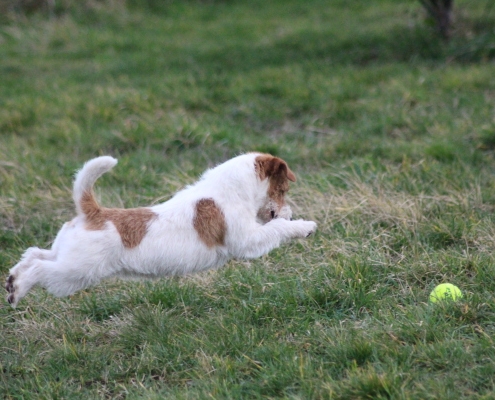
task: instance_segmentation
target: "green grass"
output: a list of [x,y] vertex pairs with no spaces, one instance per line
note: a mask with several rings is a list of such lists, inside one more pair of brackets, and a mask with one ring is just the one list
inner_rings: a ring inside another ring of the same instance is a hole
[[[48,247],[64,221],[72,217],[71,185],[74,171],[90,158],[107,153],[119,158],[118,168],[98,181],[97,190],[105,205],[132,207],[164,201],[206,169],[239,153],[252,150],[269,151],[287,160],[299,179],[291,188],[291,204],[297,217],[318,221],[319,232],[309,240],[292,242],[257,260],[232,262],[220,270],[194,276],[147,282],[108,282],[59,300],[38,287],[13,310],[4,302],[0,307],[0,397],[8,399],[59,398],[231,399],[236,398],[335,399],[487,399],[495,397],[495,157],[495,64],[495,9],[487,2],[456,1],[456,28],[450,43],[441,42],[425,24],[419,2],[375,1],[131,1],[127,2],[57,3],[56,17],[11,15],[0,24],[0,272],[4,278],[28,246]],[[455,304],[427,304],[430,291],[441,282],[452,282],[462,289],[464,298]]]

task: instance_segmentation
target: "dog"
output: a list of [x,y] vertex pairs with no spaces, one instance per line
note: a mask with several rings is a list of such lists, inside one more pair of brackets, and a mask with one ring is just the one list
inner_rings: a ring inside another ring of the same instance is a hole
[[62,226],[49,250],[32,247],[26,250],[20,261],[12,268],[6,282],[7,300],[14,308],[34,285],[40,285],[57,297],[66,296],[96,284],[103,279],[112,277],[147,278],[187,274],[220,267],[231,259],[247,259],[261,257],[292,238],[306,238],[316,231],[317,225],[314,221],[292,220],[292,212],[285,199],[290,181],[295,183],[296,177],[285,161],[280,158],[264,153],[246,153],[206,171],[197,182],[176,193],[169,201],[149,207],[125,209],[101,207],[95,198],[93,187],[97,179],[116,165],[117,160],[107,155],[89,160],[76,175],[73,188],[73,195],[77,216]]

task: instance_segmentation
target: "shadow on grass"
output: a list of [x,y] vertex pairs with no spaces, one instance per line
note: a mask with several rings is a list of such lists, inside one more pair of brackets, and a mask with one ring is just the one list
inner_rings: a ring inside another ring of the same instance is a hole
[[[476,24],[469,22],[469,32],[461,32],[447,43],[438,38],[430,28],[418,26],[414,27],[396,26],[388,31],[350,35],[345,38],[337,38],[329,31],[317,31],[306,29],[271,41],[265,44],[254,44],[247,40],[243,40],[220,43],[214,46],[204,46],[177,47],[166,49],[166,56],[151,58],[149,53],[141,53],[141,57],[136,57],[136,52],[129,53],[129,59],[114,66],[114,73],[134,75],[162,73],[164,69],[199,71],[241,73],[267,67],[278,67],[292,65],[301,65],[362,66],[398,63],[409,63],[436,64],[445,62],[466,64],[483,62],[495,59],[495,31],[487,28],[486,24],[478,25],[479,30],[470,29]],[[495,17],[493,23],[495,27]]]
[[[316,63],[323,62],[337,65],[341,64],[346,65],[350,64],[363,65],[373,62],[409,61],[414,58],[426,60],[433,60],[441,58],[443,52],[440,47],[439,41],[435,40],[429,41],[427,35],[420,32],[411,32],[397,29],[396,32],[373,36],[366,35],[351,37],[346,40],[334,41],[331,36],[318,32],[306,31],[282,38],[270,45],[254,47],[248,45],[229,48],[198,54],[198,61],[219,68],[235,69],[240,71],[259,67],[260,65],[269,66],[289,65],[295,63]],[[398,36],[401,40],[395,40]]]
[[471,40],[461,38],[452,40],[448,45],[433,35],[430,31],[416,28],[397,27],[390,31],[382,34],[371,35],[365,34],[338,41],[332,40],[331,36],[318,32],[306,31],[285,37],[270,45],[253,47],[249,45],[224,48],[209,52],[198,54],[198,62],[207,64],[215,68],[235,69],[241,71],[259,67],[260,65],[271,66],[289,65],[295,63],[317,63],[322,62],[337,65],[351,65],[364,66],[370,63],[383,63],[420,61],[425,62],[446,60],[464,62],[477,62],[495,57],[495,33],[478,35]]

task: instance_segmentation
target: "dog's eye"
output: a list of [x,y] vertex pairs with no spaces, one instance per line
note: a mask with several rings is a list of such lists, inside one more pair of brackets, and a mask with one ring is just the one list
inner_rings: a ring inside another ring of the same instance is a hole
[[271,217],[272,219],[275,218],[275,213],[272,209],[271,213]]

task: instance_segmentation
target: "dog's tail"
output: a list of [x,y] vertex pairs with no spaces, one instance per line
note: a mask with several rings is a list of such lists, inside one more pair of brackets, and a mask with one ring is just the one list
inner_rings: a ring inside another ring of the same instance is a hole
[[73,197],[78,215],[86,214],[99,210],[100,207],[95,199],[93,191],[93,186],[96,180],[102,175],[111,169],[117,164],[117,160],[115,158],[108,156],[104,156],[95,158],[85,163],[82,169],[78,171],[75,178],[73,190]]

